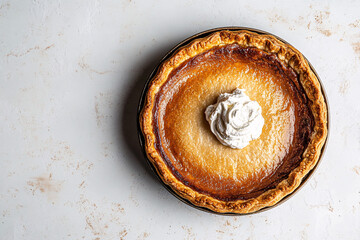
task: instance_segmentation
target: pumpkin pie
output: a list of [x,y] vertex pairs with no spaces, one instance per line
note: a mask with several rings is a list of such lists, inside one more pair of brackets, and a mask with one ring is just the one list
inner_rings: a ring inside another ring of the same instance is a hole
[[[275,204],[298,188],[301,182],[314,167],[319,159],[320,154],[327,136],[327,109],[319,81],[302,54],[292,46],[270,35],[244,31],[219,31],[194,41],[179,49],[161,65],[149,84],[144,103],[139,119],[141,130],[145,140],[144,144],[147,156],[164,183],[180,196],[195,205],[220,213],[251,213]],[[241,149],[235,149],[224,145],[214,136],[206,119],[205,112],[208,106],[215,103],[221,94],[232,92],[236,89],[245,89],[247,95],[261,106],[261,112],[264,122],[260,136]]]

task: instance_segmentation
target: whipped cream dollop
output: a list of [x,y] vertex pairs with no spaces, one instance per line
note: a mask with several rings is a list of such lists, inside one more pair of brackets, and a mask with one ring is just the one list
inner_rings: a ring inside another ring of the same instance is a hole
[[216,104],[207,106],[205,113],[206,118],[210,125],[211,130],[213,133],[222,144],[235,149],[240,149],[246,147],[251,140],[258,138],[261,134],[264,123],[264,119],[261,114],[261,106],[255,101],[251,101],[249,97],[244,92],[245,90],[236,88],[232,93],[224,93],[219,96]]

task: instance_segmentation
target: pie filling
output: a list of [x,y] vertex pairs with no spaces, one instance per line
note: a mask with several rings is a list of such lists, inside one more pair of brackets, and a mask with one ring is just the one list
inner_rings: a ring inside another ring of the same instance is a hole
[[[213,48],[190,59],[183,63],[171,72],[167,80],[161,87],[155,97],[153,112],[153,126],[156,138],[155,147],[175,177],[184,184],[196,191],[220,200],[228,201],[255,198],[271,188],[275,188],[278,183],[287,178],[290,172],[300,164],[303,153],[309,142],[314,126],[314,121],[305,92],[299,82],[298,76],[291,67],[285,65],[274,54],[270,54],[256,48],[248,47],[244,48],[237,44],[231,44]],[[252,141],[245,147],[241,149],[235,149],[222,145],[211,132],[204,113],[207,106],[215,103],[220,94],[234,91],[236,88],[245,89],[250,98],[260,104],[264,121],[264,126],[260,137]]]

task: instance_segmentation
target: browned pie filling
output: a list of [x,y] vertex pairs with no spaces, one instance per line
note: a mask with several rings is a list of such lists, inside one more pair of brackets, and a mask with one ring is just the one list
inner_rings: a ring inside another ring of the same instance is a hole
[[[314,126],[314,119],[309,106],[308,99],[296,73],[292,68],[283,64],[275,54],[270,54],[256,48],[250,47],[244,48],[236,44],[231,44],[213,48],[184,62],[172,71],[166,81],[156,94],[153,111],[153,128],[155,132],[155,148],[175,177],[184,184],[196,191],[220,200],[226,201],[253,198],[272,188],[288,176],[291,171],[298,167],[302,159],[302,155],[309,142]],[[204,114],[205,108],[210,104],[215,103],[219,94],[232,91],[236,88],[245,89],[250,98],[255,100],[260,104],[265,122],[262,135],[243,149],[237,150],[222,145],[212,134]]]

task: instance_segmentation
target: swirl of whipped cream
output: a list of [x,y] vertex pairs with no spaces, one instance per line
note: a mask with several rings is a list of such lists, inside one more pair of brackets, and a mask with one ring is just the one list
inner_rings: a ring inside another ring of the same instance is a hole
[[219,96],[216,104],[207,106],[205,113],[206,118],[210,125],[211,130],[213,133],[222,144],[235,149],[240,149],[246,147],[251,140],[258,138],[261,134],[264,123],[264,119],[261,114],[261,106],[255,101],[251,101],[249,97],[243,92],[246,91],[238,88],[231,93],[224,93]]

